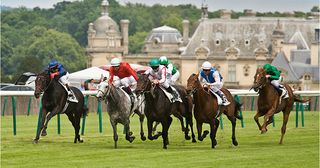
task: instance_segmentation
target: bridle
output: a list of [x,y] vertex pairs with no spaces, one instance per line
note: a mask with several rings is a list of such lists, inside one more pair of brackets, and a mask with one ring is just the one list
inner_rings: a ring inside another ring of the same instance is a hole
[[38,75],[36,80],[40,80],[39,81],[41,80],[41,86],[37,85],[35,86],[36,90],[39,90],[40,92],[40,94],[45,92],[49,87],[51,83],[53,80],[52,78],[49,83],[48,83],[44,89],[43,88],[43,84],[42,86],[43,81],[46,81],[46,76],[44,76]]

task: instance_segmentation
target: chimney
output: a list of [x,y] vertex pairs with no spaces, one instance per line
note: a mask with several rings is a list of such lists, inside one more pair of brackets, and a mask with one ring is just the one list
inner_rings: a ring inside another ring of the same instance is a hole
[[121,29],[121,30],[123,41],[122,40],[124,51],[124,55],[128,54],[128,42],[129,44],[128,39],[128,28],[130,21],[128,20],[122,20],[120,21]]
[[220,12],[220,18],[223,19],[231,19],[231,11],[225,9],[221,9]]
[[189,40],[189,21],[187,20],[183,20],[182,24],[183,26],[183,45],[187,45],[187,44]]

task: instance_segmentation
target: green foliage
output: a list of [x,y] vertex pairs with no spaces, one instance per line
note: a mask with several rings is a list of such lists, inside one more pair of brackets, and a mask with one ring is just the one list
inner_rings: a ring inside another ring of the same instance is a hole
[[311,12],[320,12],[319,6],[313,6],[311,10]]
[[145,38],[147,37],[148,33],[149,32],[138,32],[134,35],[129,37],[129,42],[130,52],[133,53],[141,53],[143,45],[144,45]]

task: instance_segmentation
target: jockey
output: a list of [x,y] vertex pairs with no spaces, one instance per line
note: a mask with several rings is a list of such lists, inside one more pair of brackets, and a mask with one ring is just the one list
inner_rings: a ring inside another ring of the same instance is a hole
[[75,97],[73,93],[70,89],[69,85],[68,76],[69,73],[67,72],[62,64],[55,60],[51,60],[48,65],[47,69],[49,73],[51,79],[55,79],[54,78],[58,79],[60,83],[62,83],[67,91],[68,95],[68,100],[72,102],[78,102]]
[[275,67],[269,64],[265,64],[263,67],[263,68],[267,74],[266,77],[267,78],[269,79],[271,83],[275,88],[280,95],[280,98],[284,98],[284,99],[288,98],[286,89],[282,86],[284,85],[280,85],[281,75],[280,77],[281,72]]
[[[111,66],[109,72],[110,77],[109,80],[109,84],[113,84],[113,80],[116,87],[124,86],[123,90],[126,91],[129,95],[131,99],[132,104],[133,103],[135,99],[132,90],[134,90],[136,88],[138,77],[136,73],[127,62],[121,62],[119,58],[113,58],[111,61]],[[114,80],[114,76],[120,77],[119,78],[120,80],[115,81]]]
[[201,83],[208,86],[210,90],[218,95],[222,98],[223,104],[224,105],[226,106],[230,104],[223,92],[219,89],[221,89],[223,85],[222,77],[220,73],[213,67],[212,66],[210,62],[206,61],[202,64],[202,70],[200,71],[199,80]]
[[170,79],[170,83],[173,84],[177,81],[180,75],[180,74],[175,65],[168,60],[166,56],[162,56],[159,58],[160,64],[161,65],[162,65],[166,66],[167,70],[167,74],[169,75]]
[[176,92],[174,92],[169,83],[170,83],[170,79],[168,80],[167,72],[167,68],[163,65],[160,65],[160,63],[159,59],[151,59],[151,60],[149,63],[149,64],[151,68],[145,71],[145,74],[150,75],[148,76],[152,83],[157,85],[159,85],[158,84],[164,87],[167,91],[173,95],[173,99],[175,99],[179,97]]

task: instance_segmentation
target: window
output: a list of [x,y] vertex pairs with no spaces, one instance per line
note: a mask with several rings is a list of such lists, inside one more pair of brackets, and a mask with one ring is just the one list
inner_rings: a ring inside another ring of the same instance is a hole
[[219,46],[220,44],[220,40],[218,38],[215,42],[216,46]]
[[245,42],[245,46],[249,46],[250,44],[250,40],[246,39]]
[[231,82],[236,82],[236,62],[234,61],[229,61],[228,64],[228,81]]
[[249,76],[249,71],[250,67],[247,63],[243,68],[244,76]]

